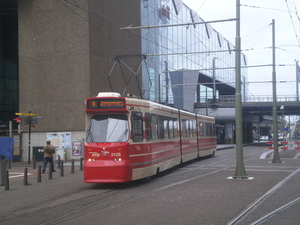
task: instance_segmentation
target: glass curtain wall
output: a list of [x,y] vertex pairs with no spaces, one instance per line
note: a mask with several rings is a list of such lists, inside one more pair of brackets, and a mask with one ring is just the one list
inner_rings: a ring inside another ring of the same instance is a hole
[[[189,8],[180,0],[141,0],[141,27],[148,27],[141,30],[142,36],[142,52],[147,56],[146,63],[143,67],[143,97],[154,101],[169,104],[173,104],[173,98],[178,96],[173,96],[169,76],[169,72],[180,71],[196,70],[200,73],[209,77],[215,75],[215,79],[220,82],[224,82],[233,87],[235,86],[235,53],[233,44],[228,41],[209,24],[193,24],[187,25],[187,23],[200,22],[204,22],[196,12]],[[204,96],[212,96],[212,89],[200,85],[200,94],[203,97],[199,98],[202,103]],[[243,81],[247,81],[246,69],[242,69],[242,76]],[[246,65],[246,58],[242,54],[242,66]],[[242,88],[242,94],[246,94],[245,85]]]
[[0,64],[0,121],[4,123],[8,124],[8,121],[12,121],[16,116],[15,117],[15,112],[18,112],[19,108],[19,91],[18,70],[17,63],[6,61],[2,61],[1,59]]

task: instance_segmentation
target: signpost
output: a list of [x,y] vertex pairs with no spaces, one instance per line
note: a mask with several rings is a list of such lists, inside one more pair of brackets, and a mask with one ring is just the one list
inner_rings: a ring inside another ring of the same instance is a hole
[[29,113],[14,113],[20,117],[15,119],[18,122],[22,122],[22,124],[29,125],[29,130],[28,147],[28,164],[30,164],[31,146],[31,128],[32,124],[37,124],[37,120],[38,118],[42,118],[43,117],[38,115],[40,114],[33,113],[32,114],[30,110]]

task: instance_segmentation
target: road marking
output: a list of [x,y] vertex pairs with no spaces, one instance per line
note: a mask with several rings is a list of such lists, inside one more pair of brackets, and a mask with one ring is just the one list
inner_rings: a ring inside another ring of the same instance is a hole
[[[24,173],[18,172],[9,172],[9,176],[9,178],[13,178],[20,177],[24,176]],[[27,175],[33,175],[31,173],[27,173]],[[15,174],[12,176],[10,174],[11,174]]]
[[265,159],[268,154],[274,151],[275,150],[270,150],[266,152],[265,152],[261,155],[259,159]]
[[295,159],[299,158],[300,154],[299,152],[298,154],[297,154],[292,158]]

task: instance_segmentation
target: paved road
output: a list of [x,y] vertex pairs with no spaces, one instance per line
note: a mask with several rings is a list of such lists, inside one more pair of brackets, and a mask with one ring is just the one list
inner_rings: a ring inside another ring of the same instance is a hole
[[[300,176],[299,170],[300,160],[292,158],[293,153],[285,152],[280,153],[283,163],[271,163],[271,155],[267,155],[265,159],[260,159],[261,154],[269,150],[264,146],[246,146],[244,150],[244,162],[247,173],[251,179],[239,180],[229,178],[235,173],[236,161],[235,157],[236,153],[234,148],[228,148],[217,152],[216,157],[193,161],[156,177],[145,182],[135,182],[124,184],[87,184],[83,183],[82,171],[77,166],[74,174],[70,173],[70,167],[65,168],[66,173],[64,177],[60,177],[58,171],[53,174],[53,179],[49,180],[44,173],[42,183],[36,183],[35,170],[29,169],[31,185],[23,186],[22,178],[11,178],[11,189],[7,191],[0,187],[0,218],[1,224],[117,224],[213,224],[248,224],[262,220],[259,224],[295,224],[300,220],[298,210],[300,206],[298,201],[300,196],[299,190]],[[24,167],[17,167],[13,165],[11,171],[22,171]],[[263,219],[271,213],[270,217]]]

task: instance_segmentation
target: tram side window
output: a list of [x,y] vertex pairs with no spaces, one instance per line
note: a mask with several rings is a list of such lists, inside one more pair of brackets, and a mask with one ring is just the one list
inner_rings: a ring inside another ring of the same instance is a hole
[[191,137],[191,125],[190,127],[191,123],[190,122],[192,121],[188,120],[186,122],[187,136],[188,138]]
[[131,116],[132,128],[132,140],[135,142],[142,142],[143,140],[143,128],[142,117],[142,113],[140,112],[132,112]]
[[199,125],[200,138],[201,137],[205,137],[205,128],[204,123],[200,122]]
[[164,122],[163,120],[164,126],[164,137],[165,139],[169,139],[169,118],[168,117],[164,117]]
[[164,117],[160,115],[158,117],[158,138],[160,139],[164,139]]
[[210,132],[210,135],[208,136],[212,136],[211,137],[216,135],[215,124],[213,123],[208,123],[209,128]]
[[187,122],[184,118],[182,121],[182,137],[185,138],[187,137]]
[[192,122],[191,120],[192,126],[192,137],[196,137],[196,122],[194,119]]
[[210,123],[206,123],[206,127],[207,135],[205,136],[209,137],[212,136],[212,127]]
[[169,122],[168,120],[169,128],[169,138],[172,139],[174,138],[174,129],[173,122],[174,122],[172,118],[170,118]]
[[151,128],[152,138],[153,140],[157,140],[158,137],[157,134],[158,125],[157,120],[157,115],[155,114],[151,114]]
[[193,125],[193,121],[191,120],[189,120],[189,137],[194,137]]
[[178,121],[176,118],[173,122],[174,132],[174,138],[176,138],[177,140],[178,136]]
[[151,114],[147,112],[145,114],[145,118],[146,134],[146,140],[149,141],[152,139],[152,135],[151,122]]
[[211,135],[209,136],[215,136],[215,132],[214,128],[213,123],[210,123],[211,131]]

